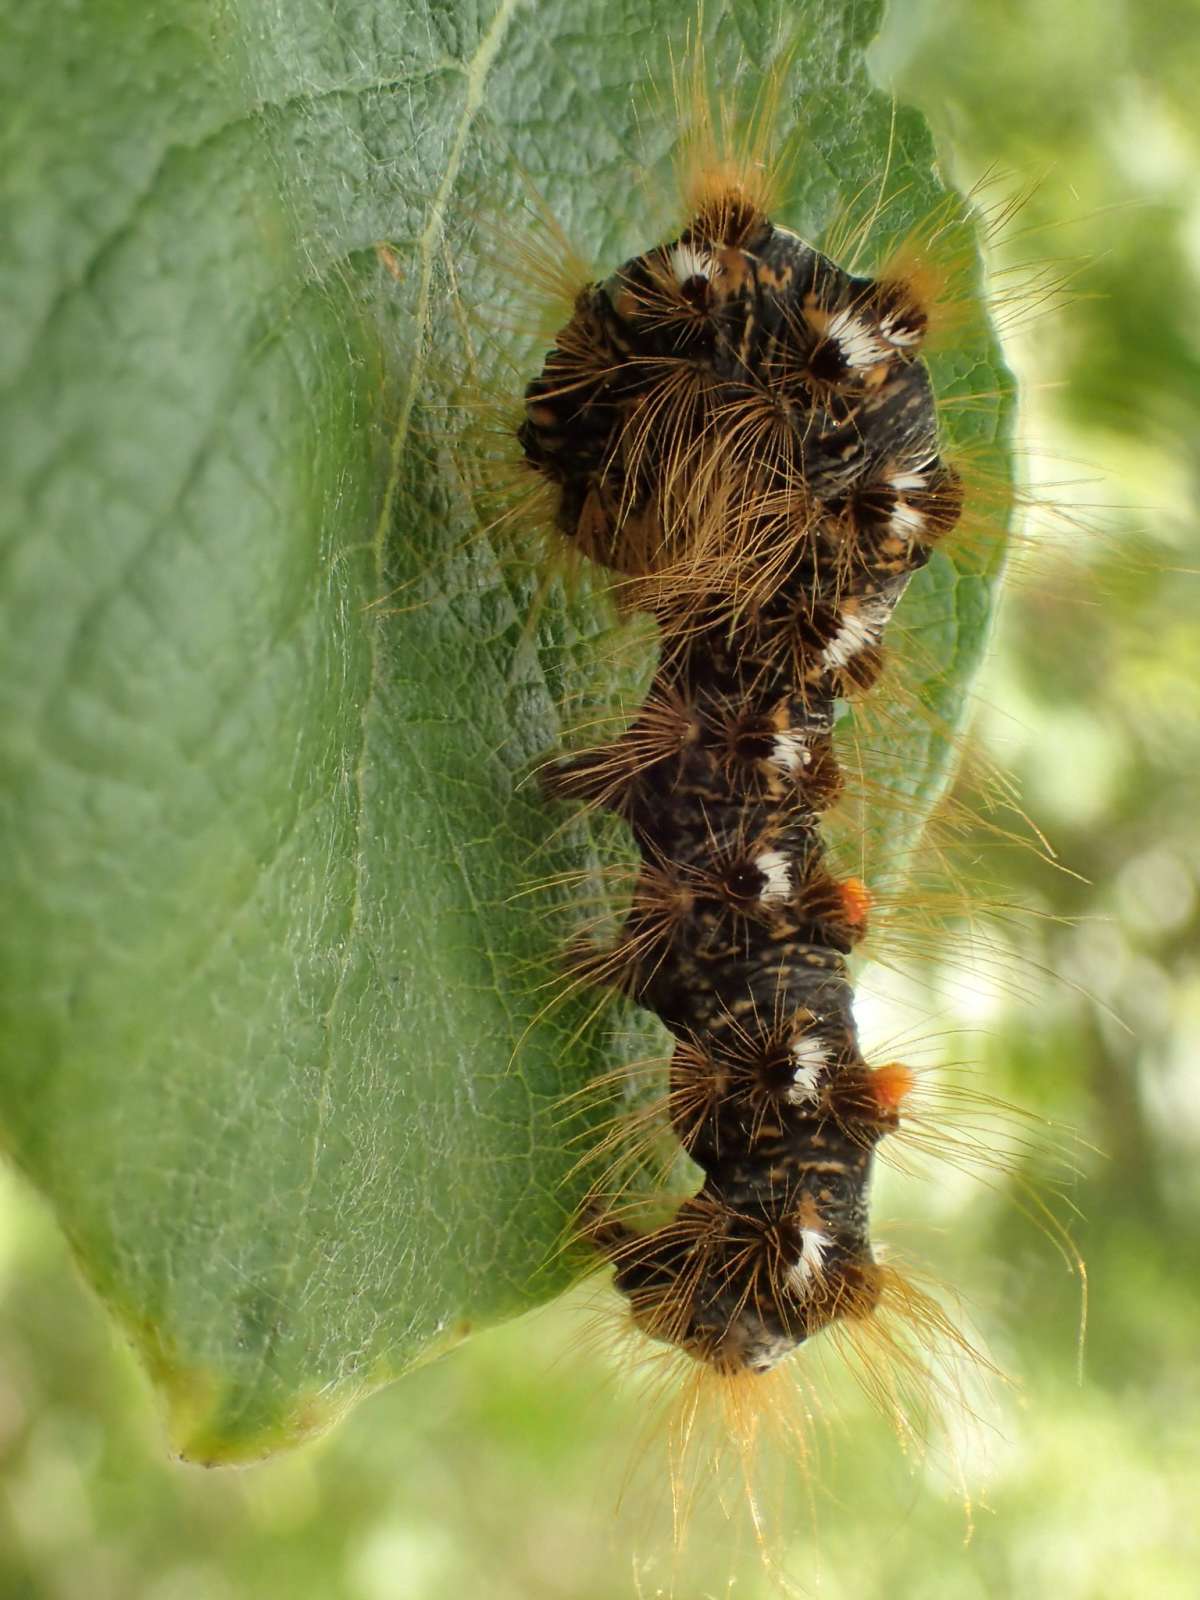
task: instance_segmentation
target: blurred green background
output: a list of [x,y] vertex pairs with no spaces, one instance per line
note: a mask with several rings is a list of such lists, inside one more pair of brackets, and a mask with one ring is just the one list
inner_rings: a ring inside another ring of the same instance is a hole
[[[1028,850],[994,851],[986,833],[975,842],[988,895],[1033,905],[1040,914],[1002,970],[930,975],[947,1056],[976,1062],[989,1090],[1044,1117],[1031,1174],[1087,1259],[1091,1319],[1078,1375],[1079,1286],[1050,1241],[1023,1216],[1010,1182],[888,1177],[878,1211],[923,1219],[912,1248],[961,1291],[997,1363],[1016,1380],[979,1400],[980,1417],[921,1462],[900,1454],[886,1425],[844,1384],[808,1487],[798,1483],[787,1571],[805,1591],[840,1596],[1185,1597],[1197,1593],[1200,1374],[1194,1351],[1200,1316],[1200,1081],[1193,1061],[1200,1016],[1195,775],[1200,765],[1197,476],[1200,471],[1200,173],[1193,87],[1200,62],[1200,12],[1194,4],[916,0],[896,5],[873,54],[878,77],[929,116],[953,177],[967,187],[995,169],[1000,193],[1036,186],[997,246],[997,272],[1031,258],[1056,260],[1073,283],[1064,304],[1013,330],[1010,353],[1023,381],[1027,475],[1061,506],[1017,569],[981,694],[976,740],[1018,786],[1071,876]],[[701,1516],[681,1557],[664,1557],[652,1528],[667,1507],[615,1501],[639,1422],[637,1398],[582,1335],[579,1308],[563,1304],[486,1335],[365,1404],[326,1440],[262,1467],[214,1474],[168,1461],[152,1394],[74,1273],[46,1211],[12,1178],[0,1186],[0,1595],[95,1600],[226,1600],[277,1595],[352,1600],[726,1594],[731,1569],[739,1597],[774,1593],[747,1536]],[[877,980],[866,1013],[885,1034],[898,1026]]]

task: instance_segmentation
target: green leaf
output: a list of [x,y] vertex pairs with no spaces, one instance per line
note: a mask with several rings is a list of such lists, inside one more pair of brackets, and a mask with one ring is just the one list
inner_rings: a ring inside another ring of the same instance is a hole
[[[514,395],[539,349],[495,329],[509,271],[490,218],[512,219],[534,187],[596,261],[613,264],[662,232],[654,184],[631,180],[638,162],[662,179],[674,138],[660,89],[689,40],[677,6],[301,0],[286,7],[108,0],[46,12],[3,0],[10,41],[0,71],[8,114],[2,255],[2,761],[5,829],[0,1108],[8,1150],[53,1206],[82,1267],[165,1391],[174,1446],[200,1461],[244,1459],[296,1441],[468,1328],[544,1299],[568,1274],[557,1246],[580,1184],[556,1102],[629,1049],[586,997],[545,1010],[560,929],[545,909],[570,895],[521,889],[590,862],[595,841],[540,799],[530,768],[557,745],[573,697],[612,677],[613,620],[595,594],[552,591],[529,626],[533,585],[465,491],[463,374]],[[939,192],[924,127],[869,86],[862,59],[880,8],[850,0],[729,0],[703,9],[706,58],[720,82],[794,50],[778,135],[798,150],[784,219],[812,233],[855,194],[894,192],[889,226],[926,211]],[[986,627],[988,581],[940,562],[912,593],[908,620],[936,635],[933,685],[951,721]],[[977,322],[937,368],[942,387],[994,391],[995,351]],[[914,771],[932,795],[944,778],[944,743],[914,735]],[[995,437],[1003,404],[965,411],[978,438]]]

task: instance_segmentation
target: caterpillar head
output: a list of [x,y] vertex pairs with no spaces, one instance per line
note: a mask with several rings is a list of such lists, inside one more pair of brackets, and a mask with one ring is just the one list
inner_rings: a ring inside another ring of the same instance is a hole
[[675,1346],[711,1370],[724,1375],[768,1372],[807,1339],[839,1319],[869,1317],[879,1297],[880,1269],[874,1264],[861,1206],[848,1189],[840,1198],[825,1186],[821,1209],[809,1192],[794,1194],[783,1212],[735,1210],[706,1190],[681,1207],[669,1225],[645,1235],[618,1228],[599,1229],[595,1236],[616,1267],[615,1283],[628,1300],[634,1324],[656,1341]]

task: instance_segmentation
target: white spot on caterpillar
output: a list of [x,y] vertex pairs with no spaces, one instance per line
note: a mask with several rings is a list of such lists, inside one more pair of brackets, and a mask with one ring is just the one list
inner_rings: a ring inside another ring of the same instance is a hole
[[[925,514],[900,498],[889,516],[889,530],[894,537],[908,541],[922,533],[926,525]],[[886,484],[899,496],[909,493],[925,493],[929,487],[929,473],[935,464],[936,458],[931,458],[916,467],[895,472],[885,479]]]
[[794,1353],[796,1346],[794,1340],[785,1336],[766,1337],[757,1321],[750,1329],[735,1321],[722,1344],[722,1351],[740,1355],[750,1370],[760,1373],[769,1371],[787,1357]]
[[869,368],[886,359],[890,353],[888,346],[881,341],[869,323],[849,309],[843,309],[830,315],[825,331],[825,338],[837,344],[844,362],[851,368]]
[[696,277],[708,280],[713,276],[713,258],[709,252],[697,249],[689,245],[677,245],[671,250],[669,258],[671,268],[677,282],[681,286]]
[[781,851],[768,851],[755,858],[754,865],[765,880],[759,896],[761,901],[768,903],[787,900],[792,892],[790,869],[787,857]]
[[805,1036],[794,1042],[789,1053],[795,1066],[792,1085],[785,1098],[792,1104],[801,1104],[816,1099],[820,1074],[829,1062],[831,1053],[829,1047],[816,1038]]
[[842,667],[864,648],[874,642],[876,628],[870,617],[858,611],[844,613],[838,631],[826,647],[822,655],[823,666],[834,669]]
[[909,491],[922,491],[928,486],[923,470],[919,469],[911,471],[894,473],[886,481],[889,486],[899,494]]
[[901,348],[909,348],[920,343],[922,336],[921,330],[910,326],[904,326],[901,321],[901,313],[894,310],[885,313],[880,322],[880,333],[890,346]]
[[839,629],[822,653],[822,664],[829,669],[839,669],[866,647],[877,643],[891,615],[892,607],[883,597],[877,596],[867,598],[852,609],[847,609],[841,613]]
[[799,1258],[789,1271],[789,1277],[794,1287],[803,1292],[807,1291],[813,1278],[822,1272],[825,1254],[833,1242],[830,1236],[822,1230],[814,1228],[802,1228],[801,1233],[801,1252]]
[[769,759],[773,765],[787,772],[795,772],[811,763],[812,753],[802,736],[794,731],[783,731],[775,737]]
[[889,516],[889,526],[892,533],[898,537],[908,539],[922,532],[925,526],[925,515],[904,501],[898,501]]

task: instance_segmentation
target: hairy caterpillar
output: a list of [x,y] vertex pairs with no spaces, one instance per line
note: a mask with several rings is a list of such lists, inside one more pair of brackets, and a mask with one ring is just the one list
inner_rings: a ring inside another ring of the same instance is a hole
[[941,460],[929,379],[918,355],[929,313],[907,281],[855,279],[770,219],[741,181],[716,175],[680,236],[624,264],[609,282],[587,289],[527,397],[522,442],[529,462],[559,487],[558,526],[594,559],[632,580],[636,606],[656,612],[663,642],[652,707],[611,750],[593,751],[558,771],[557,788],[622,810],[645,862],[621,942],[599,964],[660,1017],[678,1041],[671,1067],[670,1118],[685,1150],[706,1172],[703,1190],[649,1236],[604,1219],[591,1228],[641,1326],[721,1372],[764,1371],[831,1321],[870,1315],[887,1281],[869,1246],[867,1200],[873,1144],[896,1124],[904,1079],[890,1067],[874,1077],[859,1054],[844,959],[864,931],[868,897],[858,880],[837,881],[825,866],[818,820],[838,792],[831,738],[835,700],[868,689],[879,673],[884,628],[907,580],[960,515],[959,481]]
[[601,1186],[586,1205],[579,1231],[612,1267],[635,1324],[657,1344],[684,1352],[702,1385],[715,1385],[740,1453],[752,1447],[760,1391],[795,1348],[827,1328],[856,1350],[884,1350],[886,1404],[927,1369],[913,1349],[944,1339],[965,1346],[936,1301],[873,1251],[867,1208],[875,1145],[900,1129],[915,1076],[899,1062],[870,1066],[859,1049],[847,959],[865,935],[872,896],[859,877],[835,872],[824,824],[844,785],[833,736],[838,702],[881,693],[888,623],[910,577],[957,528],[971,538],[960,474],[943,456],[937,407],[921,352],[931,328],[953,311],[953,275],[924,236],[907,238],[874,278],[851,272],[770,217],[771,175],[760,149],[718,152],[717,119],[702,111],[699,154],[685,180],[685,224],[602,279],[575,284],[573,309],[527,391],[519,438],[525,460],[550,492],[554,525],[569,547],[610,573],[620,605],[655,616],[660,662],[643,706],[623,733],[549,766],[543,778],[551,795],[617,813],[630,827],[642,860],[626,921],[609,948],[579,942],[571,951],[572,980],[616,988],[656,1013],[674,1040],[662,1109],[677,1142],[702,1171],[702,1186],[655,1227]]

